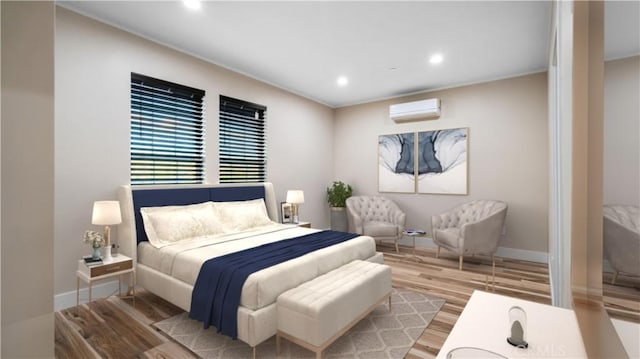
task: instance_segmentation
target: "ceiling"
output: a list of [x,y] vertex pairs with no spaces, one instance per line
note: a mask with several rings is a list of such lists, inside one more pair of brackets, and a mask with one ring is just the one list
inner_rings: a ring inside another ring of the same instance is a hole
[[[396,2],[243,2],[203,2],[199,10],[189,9],[180,1],[57,1],[60,5],[208,61],[333,107],[339,107],[419,92],[493,80],[546,70],[551,24],[551,3],[546,1]],[[639,2],[606,2],[606,58],[618,58],[640,53]],[[428,58],[436,53],[442,54],[444,60],[438,65],[431,65]],[[349,84],[341,87],[335,82],[339,76],[346,76]]]

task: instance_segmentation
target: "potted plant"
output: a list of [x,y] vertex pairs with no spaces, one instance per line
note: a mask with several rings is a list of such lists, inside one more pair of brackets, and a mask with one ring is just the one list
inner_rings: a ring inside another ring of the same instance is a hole
[[348,230],[346,213],[345,209],[346,203],[346,199],[352,195],[352,188],[351,186],[340,181],[334,181],[332,185],[327,188],[327,198],[329,205],[331,208],[331,230],[340,231],[346,232]]

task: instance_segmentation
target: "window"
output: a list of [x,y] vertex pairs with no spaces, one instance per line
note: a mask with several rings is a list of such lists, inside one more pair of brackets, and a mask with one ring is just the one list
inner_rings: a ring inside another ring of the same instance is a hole
[[220,174],[219,179],[220,183],[255,182],[264,182],[266,166],[265,145],[265,119],[266,107],[220,95],[219,145]]
[[204,91],[133,73],[131,77],[131,184],[179,184],[204,182],[204,151],[203,104]]

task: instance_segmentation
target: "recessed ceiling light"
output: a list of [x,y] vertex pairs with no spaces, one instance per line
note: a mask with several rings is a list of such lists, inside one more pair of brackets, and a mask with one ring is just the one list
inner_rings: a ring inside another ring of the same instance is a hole
[[433,55],[429,58],[429,62],[434,65],[441,63],[443,60],[443,55],[438,53]]
[[338,76],[337,82],[338,86],[340,86],[342,87],[347,85],[349,81],[347,77],[345,76],[340,76],[339,78]]
[[195,10],[197,10],[201,8],[201,1],[199,0],[183,0],[184,5],[189,8]]

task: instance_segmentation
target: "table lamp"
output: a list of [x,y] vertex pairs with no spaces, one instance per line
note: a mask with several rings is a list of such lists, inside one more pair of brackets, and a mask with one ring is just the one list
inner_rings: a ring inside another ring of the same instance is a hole
[[118,201],[95,201],[93,206],[92,219],[92,224],[97,225],[104,225],[105,256],[104,261],[107,262],[112,260],[111,252],[110,229],[109,225],[116,225],[122,222],[120,206]]
[[292,204],[292,215],[293,223],[299,223],[298,211],[298,205],[304,203],[304,194],[302,190],[289,190],[287,193],[286,202]]

